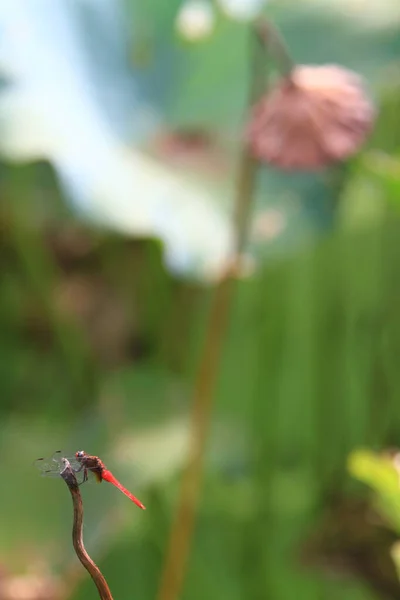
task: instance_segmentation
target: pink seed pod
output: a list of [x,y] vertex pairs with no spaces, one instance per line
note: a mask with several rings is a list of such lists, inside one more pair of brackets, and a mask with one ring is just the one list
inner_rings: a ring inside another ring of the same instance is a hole
[[259,160],[285,170],[318,170],[332,163],[343,160],[357,152],[371,132],[375,117],[375,109],[364,89],[362,79],[358,74],[335,65],[315,66],[301,65],[294,68],[290,75],[280,79],[272,88],[253,108],[247,131],[247,139],[253,156]]

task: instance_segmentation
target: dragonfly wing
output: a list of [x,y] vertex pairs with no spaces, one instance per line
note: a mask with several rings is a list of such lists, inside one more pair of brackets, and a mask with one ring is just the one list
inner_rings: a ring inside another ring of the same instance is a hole
[[74,471],[76,473],[81,471],[82,469],[83,471],[81,463],[77,460],[75,456],[69,457],[71,456],[66,456],[66,461],[67,459],[71,467]]
[[65,454],[61,457],[60,472],[64,469],[63,457],[68,461],[71,468],[74,472],[78,485],[80,485],[85,482],[85,471],[81,463],[77,459],[75,455],[69,456],[65,456]]
[[67,459],[69,462],[71,467],[75,474],[76,479],[79,485],[83,483],[95,483],[97,480],[95,472],[92,472],[92,470],[87,468],[85,469],[82,464],[82,463],[77,460],[76,457],[68,457]]
[[[41,472],[43,476],[58,477],[64,468],[64,460],[65,453],[59,450],[54,453],[52,457],[48,458],[40,458],[34,461],[33,465]],[[75,470],[79,464],[74,457],[70,459],[72,468]]]
[[56,478],[60,477],[60,470],[52,470],[44,467],[39,469],[40,471],[41,476],[48,477],[52,477]]
[[47,458],[39,458],[33,463],[36,468],[44,475],[49,475],[54,474],[54,476],[59,475],[61,468],[61,460],[58,460],[53,454],[53,457]]
[[87,478],[85,475],[85,470],[75,455],[71,456],[66,455],[63,451],[58,450],[49,458],[39,458],[32,464],[41,472],[42,476],[58,478],[65,467],[64,462],[64,458],[66,458],[75,474],[77,482],[80,485],[86,481],[90,483],[97,482],[99,481],[96,473],[91,471],[90,469],[86,469]]

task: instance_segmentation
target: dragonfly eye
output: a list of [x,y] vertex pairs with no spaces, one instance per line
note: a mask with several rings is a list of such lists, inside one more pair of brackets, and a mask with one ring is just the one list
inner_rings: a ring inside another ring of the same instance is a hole
[[84,457],[84,453],[85,455],[84,451],[77,451],[76,453],[76,457],[79,458],[80,458]]

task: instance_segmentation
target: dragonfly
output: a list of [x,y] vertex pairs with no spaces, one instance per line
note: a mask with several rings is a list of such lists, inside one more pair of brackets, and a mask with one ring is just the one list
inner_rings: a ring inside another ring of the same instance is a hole
[[112,484],[140,508],[145,510],[145,506],[128,490],[127,490],[107,468],[101,459],[97,456],[89,454],[82,450],[77,451],[73,457],[64,457],[62,451],[58,450],[49,458],[40,458],[35,461],[35,466],[40,470],[42,475],[48,477],[59,477],[65,467],[64,458],[67,458],[75,474],[79,484],[85,483],[92,477],[99,483],[106,481]]

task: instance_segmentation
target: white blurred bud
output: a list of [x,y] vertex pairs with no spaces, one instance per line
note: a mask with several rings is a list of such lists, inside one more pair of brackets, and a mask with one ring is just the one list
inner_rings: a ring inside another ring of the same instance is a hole
[[187,0],[182,6],[177,16],[176,22],[176,26],[180,34],[187,39],[194,41],[199,40],[210,34],[213,28],[215,20],[215,16],[213,8],[210,2],[206,0]]
[[263,7],[266,3],[266,0],[217,0],[221,9],[225,14],[227,16],[232,19],[243,21],[251,20],[259,15]]

